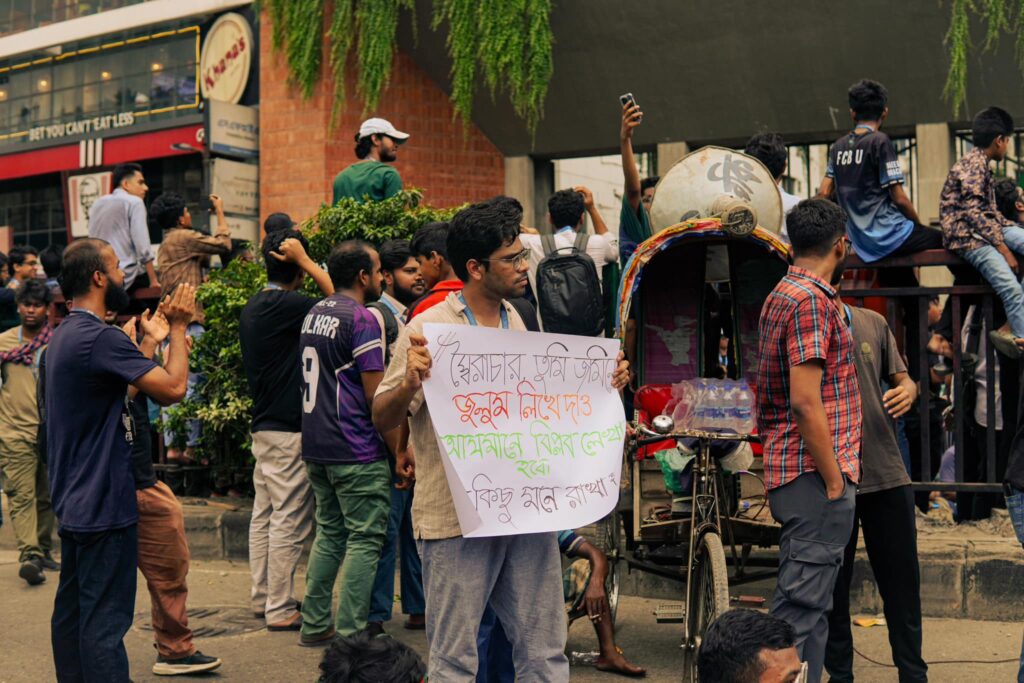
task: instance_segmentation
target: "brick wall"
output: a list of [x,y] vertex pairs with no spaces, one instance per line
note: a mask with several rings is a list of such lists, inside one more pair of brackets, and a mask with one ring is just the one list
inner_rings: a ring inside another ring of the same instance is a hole
[[[473,124],[466,136],[461,122],[453,118],[453,108],[447,96],[406,54],[397,53],[389,85],[375,111],[364,116],[360,102],[353,97],[333,129],[329,129],[332,95],[330,84],[322,80],[310,100],[303,100],[287,83],[287,70],[282,54],[271,52],[270,24],[265,15],[260,23],[262,53],[260,63],[260,142],[261,146],[260,201],[262,220],[272,212],[283,211],[300,221],[315,212],[321,203],[331,201],[333,176],[355,161],[353,137],[363,119],[371,115],[381,116],[412,136],[400,149],[396,166],[406,187],[416,186],[424,191],[424,201],[431,206],[444,207],[483,199],[504,192],[504,167],[502,154]],[[355,93],[354,83],[350,82],[346,93]]]

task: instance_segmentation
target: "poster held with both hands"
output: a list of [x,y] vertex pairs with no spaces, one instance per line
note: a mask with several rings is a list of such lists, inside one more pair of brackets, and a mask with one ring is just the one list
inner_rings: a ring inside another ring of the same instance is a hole
[[618,502],[625,424],[620,393],[611,386],[617,363],[619,340],[566,335],[520,332],[474,326],[431,324],[423,325],[434,366],[423,386],[463,536],[478,537],[548,532],[582,527],[608,515]]

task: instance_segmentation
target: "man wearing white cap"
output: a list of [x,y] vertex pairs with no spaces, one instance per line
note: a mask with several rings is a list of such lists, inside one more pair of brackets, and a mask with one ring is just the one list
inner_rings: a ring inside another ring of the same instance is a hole
[[333,203],[337,203],[339,199],[347,197],[360,201],[381,201],[394,195],[402,189],[402,181],[396,169],[387,164],[396,160],[398,147],[408,139],[409,134],[399,131],[387,120],[380,118],[372,118],[363,122],[355,138],[356,143],[355,152],[360,161],[351,165],[336,176],[333,186]]

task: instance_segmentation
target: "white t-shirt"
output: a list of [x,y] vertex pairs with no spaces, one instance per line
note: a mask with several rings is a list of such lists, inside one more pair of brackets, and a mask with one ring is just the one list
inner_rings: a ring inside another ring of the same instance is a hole
[[780,235],[786,243],[790,242],[788,235],[786,224],[786,214],[801,201],[800,197],[791,194],[782,189],[780,185],[779,190],[781,198],[783,211],[783,218]]
[[[618,241],[616,237],[609,232],[602,235],[590,234],[587,245],[586,252],[594,261],[599,282],[601,281],[603,266],[608,263],[616,262],[619,256]],[[520,239],[524,246],[530,249],[529,276],[531,288],[536,296],[536,275],[538,266],[545,256],[540,235],[528,234],[521,234]],[[560,249],[572,247],[576,238],[576,233],[570,229],[563,229],[555,235],[556,248]]]

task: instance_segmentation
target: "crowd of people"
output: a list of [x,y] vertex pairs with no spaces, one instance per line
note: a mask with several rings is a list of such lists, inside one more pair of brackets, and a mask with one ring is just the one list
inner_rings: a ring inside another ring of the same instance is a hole
[[[308,240],[285,213],[268,217],[260,246],[267,282],[242,309],[239,330],[244,369],[252,400],[253,509],[249,532],[251,611],[272,632],[297,632],[300,647],[325,647],[321,681],[422,680],[428,666],[385,632],[393,618],[395,569],[399,566],[403,627],[427,632],[430,681],[567,681],[566,624],[584,617],[592,623],[600,648],[596,668],[628,676],[645,675],[616,645],[607,596],[608,560],[598,547],[574,531],[468,539],[461,532],[422,384],[433,364],[423,325],[437,323],[599,335],[604,266],[625,261],[652,232],[648,212],[658,178],[640,179],[631,140],[644,115],[631,101],[623,106],[620,132],[624,185],[618,238],[609,231],[587,187],[556,191],[548,201],[549,226],[526,227],[520,201],[502,195],[462,208],[451,221],[427,224],[409,240],[341,242],[321,265],[308,256]],[[894,145],[880,129],[888,113],[888,94],[882,85],[864,79],[848,90],[853,129],[834,142],[818,197],[801,201],[782,188],[788,155],[781,135],[759,132],[745,147],[778,181],[792,263],[762,308],[756,376],[757,428],[764,447],[764,478],[772,516],[781,524],[780,568],[770,616],[745,610],[728,611],[705,634],[698,657],[701,681],[786,681],[854,678],[849,591],[860,530],[884,605],[893,656],[901,681],[925,681],[912,474],[908,466],[904,421],[918,397],[913,329],[901,346],[881,315],[840,301],[842,274],[849,254],[869,262],[945,246],[973,266],[1002,299],[1007,323],[986,335],[1009,368],[1024,346],[1024,291],[1015,254],[1024,254],[1024,196],[1014,182],[995,182],[988,162],[1005,158],[1014,123],[1006,111],[990,106],[973,119],[973,149],[951,169],[941,197],[941,230],[923,225],[906,193]],[[194,298],[213,257],[232,253],[231,237],[219,197],[209,197],[217,223],[211,236],[195,230],[183,197],[165,192],[146,207],[147,186],[141,165],[125,164],[113,169],[113,191],[90,207],[89,236],[61,248],[13,247],[3,263],[10,277],[1,291],[0,465],[19,551],[19,576],[33,586],[60,572],[50,628],[58,680],[128,681],[124,635],[133,623],[137,568],[150,590],[158,675],[194,674],[222,666],[194,646],[186,609],[190,555],[180,501],[154,471],[150,404],[169,406],[192,394],[203,379],[189,370],[190,341],[203,334],[204,315]],[[403,183],[392,163],[411,136],[374,117],[356,133],[354,162],[333,181],[334,200],[378,201],[397,194]],[[1006,499],[1024,544],[1024,456],[1007,468]],[[168,461],[190,462],[202,434],[194,422],[185,434],[163,433]],[[640,329],[629,319],[612,385],[627,390]],[[955,332],[936,306],[932,346],[946,353]],[[915,285],[912,269],[883,269],[883,285]],[[714,345],[714,367],[729,371],[728,334]],[[313,536],[300,600],[294,583],[309,535]],[[159,306],[133,310],[143,290],[159,289]],[[164,233],[157,256],[150,241],[150,224]],[[52,328],[54,301],[67,307],[62,323]],[[558,268],[574,270],[565,287],[551,274]],[[60,559],[54,557],[53,528],[58,527]],[[908,303],[904,319],[916,321],[917,309]]]

